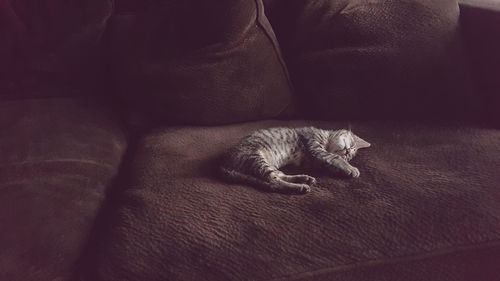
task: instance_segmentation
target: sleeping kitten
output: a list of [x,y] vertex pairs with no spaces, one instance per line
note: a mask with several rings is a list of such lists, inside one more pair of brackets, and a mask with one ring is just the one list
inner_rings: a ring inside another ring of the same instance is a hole
[[370,147],[369,143],[363,140],[348,130],[325,130],[312,127],[304,128],[274,128],[259,130],[244,138],[234,147],[227,154],[222,165],[221,170],[225,177],[240,182],[245,182],[263,187],[270,191],[281,192],[307,193],[311,191],[311,186],[316,184],[316,178],[304,174],[296,175],[288,175],[279,170],[287,165],[301,166],[306,161],[323,167],[332,172],[344,174],[351,177],[359,177],[360,173],[358,169],[348,163],[354,156],[358,149]]

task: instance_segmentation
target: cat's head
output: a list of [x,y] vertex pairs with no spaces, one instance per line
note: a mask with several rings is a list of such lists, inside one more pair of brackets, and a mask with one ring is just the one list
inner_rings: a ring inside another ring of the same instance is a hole
[[348,161],[352,159],[356,154],[359,149],[366,148],[371,146],[371,144],[357,136],[350,130],[340,130],[330,139],[328,147],[328,151],[335,154],[339,155]]

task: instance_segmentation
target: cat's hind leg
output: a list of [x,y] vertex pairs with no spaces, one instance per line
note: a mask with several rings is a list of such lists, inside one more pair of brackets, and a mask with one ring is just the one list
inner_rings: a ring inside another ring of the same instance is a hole
[[317,184],[317,182],[316,178],[313,177],[308,175],[303,174],[297,175],[288,175],[284,174],[284,175],[280,177],[285,181],[292,183],[299,183],[306,184],[312,186]]
[[288,193],[292,192],[299,193],[307,193],[311,191],[311,187],[309,185],[305,184],[292,183],[285,181],[280,177],[284,175],[281,171],[274,171],[268,174],[268,176],[264,178],[260,178],[252,175],[245,174],[231,169],[223,168],[222,167],[221,171],[225,178],[233,180],[236,182],[248,183],[252,185],[260,187],[272,192]]
[[[307,193],[311,191],[311,186],[315,180],[314,178],[304,175],[295,175],[293,176],[287,175],[282,172],[278,170],[271,173],[268,180],[271,188],[275,191],[284,192],[288,192]],[[309,182],[304,182],[307,180]]]
[[311,187],[309,184],[302,182],[293,182],[285,180],[290,178],[281,171],[280,172],[279,167],[269,163],[269,161],[265,157],[265,155],[260,154],[259,156],[254,158],[251,166],[255,172],[256,176],[266,182],[270,188],[272,192],[289,193],[299,193],[303,194],[311,191]]

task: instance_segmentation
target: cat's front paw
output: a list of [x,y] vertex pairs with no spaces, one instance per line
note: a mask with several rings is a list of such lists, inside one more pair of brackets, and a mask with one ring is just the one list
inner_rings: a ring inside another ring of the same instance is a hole
[[349,176],[354,178],[358,178],[360,176],[360,172],[358,168],[351,166],[347,168],[346,173]]

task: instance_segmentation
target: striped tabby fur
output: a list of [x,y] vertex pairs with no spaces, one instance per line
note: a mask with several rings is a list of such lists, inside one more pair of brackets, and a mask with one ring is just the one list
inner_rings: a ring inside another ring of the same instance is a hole
[[263,187],[270,191],[282,192],[306,193],[311,191],[311,187],[317,183],[315,178],[305,174],[293,175],[288,175],[279,170],[283,167],[289,165],[301,166],[306,161],[323,167],[332,172],[344,174],[353,177],[359,177],[360,173],[358,169],[348,163],[354,156],[359,148],[370,147],[370,144],[355,135],[349,130],[325,130],[312,127],[296,128],[288,128],[281,127],[259,130],[244,138],[234,147],[229,152],[222,163],[221,171],[226,178],[233,180]]

